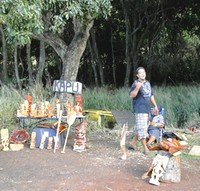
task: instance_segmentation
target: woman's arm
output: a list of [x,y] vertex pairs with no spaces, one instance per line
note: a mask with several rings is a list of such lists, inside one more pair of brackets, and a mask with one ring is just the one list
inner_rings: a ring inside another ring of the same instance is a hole
[[137,83],[136,81],[135,87],[130,93],[130,97],[133,98],[135,98],[137,95],[143,83],[142,83],[138,81]]
[[154,106],[157,111],[158,111],[158,109],[157,104],[155,100],[154,95],[152,95],[150,99],[151,102]]

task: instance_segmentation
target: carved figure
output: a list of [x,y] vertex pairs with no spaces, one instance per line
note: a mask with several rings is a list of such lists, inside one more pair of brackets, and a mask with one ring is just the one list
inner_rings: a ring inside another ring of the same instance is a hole
[[3,151],[9,151],[10,150],[9,147],[9,133],[8,129],[1,129],[1,139],[2,141]]
[[46,135],[42,135],[42,136],[39,148],[42,149],[44,149],[45,142],[46,138]]
[[75,133],[74,142],[73,150],[75,151],[82,152],[80,151],[85,151],[86,149],[86,131],[87,125],[88,125],[86,121],[85,121],[83,122],[82,122],[77,125],[76,126],[74,132]]
[[31,135],[30,149],[34,149],[35,148],[36,138],[36,132],[32,132]]
[[50,150],[53,148],[53,137],[49,137],[48,140],[48,144],[47,149]]
[[159,186],[160,184],[160,182],[159,181],[166,169],[169,159],[169,155],[167,156],[166,154],[165,156],[163,155],[157,154],[155,158],[153,159],[152,168],[152,172],[151,177],[149,181],[150,184],[153,184]]

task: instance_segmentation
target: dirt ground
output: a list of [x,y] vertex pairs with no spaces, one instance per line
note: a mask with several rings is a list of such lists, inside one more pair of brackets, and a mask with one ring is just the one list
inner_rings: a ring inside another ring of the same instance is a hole
[[88,148],[86,151],[79,153],[72,150],[73,141],[73,137],[70,135],[65,154],[61,154],[61,150],[57,150],[55,154],[53,150],[29,149],[28,144],[22,151],[16,151],[0,152],[0,190],[5,191],[85,191],[159,191],[157,190],[168,191],[172,190],[181,191],[200,191],[200,158],[181,158],[181,183],[163,183],[159,186],[155,186],[148,183],[149,179],[143,180],[141,177],[145,171],[149,168],[155,154],[154,152],[147,156],[143,155],[140,151],[128,151],[128,156],[127,160],[121,160],[120,158],[121,154],[118,137],[118,136],[108,131],[106,132],[102,132],[90,133],[87,137],[87,142]]

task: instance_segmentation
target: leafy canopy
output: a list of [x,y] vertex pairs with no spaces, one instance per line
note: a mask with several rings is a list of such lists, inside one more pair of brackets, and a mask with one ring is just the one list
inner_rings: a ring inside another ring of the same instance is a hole
[[[67,22],[72,19],[77,19],[83,23],[87,24],[88,19],[94,19],[100,17],[107,18],[111,11],[111,0],[49,0],[1,0],[0,5],[0,24],[3,24],[5,26],[8,36],[8,40],[16,43],[22,45],[27,44],[30,40],[31,34],[40,34],[44,32],[45,27],[48,23],[49,27],[48,30],[53,33],[61,33],[63,30]],[[44,20],[45,16],[48,20]],[[48,18],[46,17],[48,14]]]

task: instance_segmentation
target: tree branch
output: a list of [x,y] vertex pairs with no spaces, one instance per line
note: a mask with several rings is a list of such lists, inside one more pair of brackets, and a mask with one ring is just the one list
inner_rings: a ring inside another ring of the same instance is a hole
[[43,35],[38,35],[34,34],[31,36],[35,39],[40,40],[45,42],[51,46],[52,46],[59,56],[63,57],[63,51],[60,50],[64,50],[62,49],[66,50],[68,46],[66,44],[62,39],[57,36],[50,33],[46,33]]

